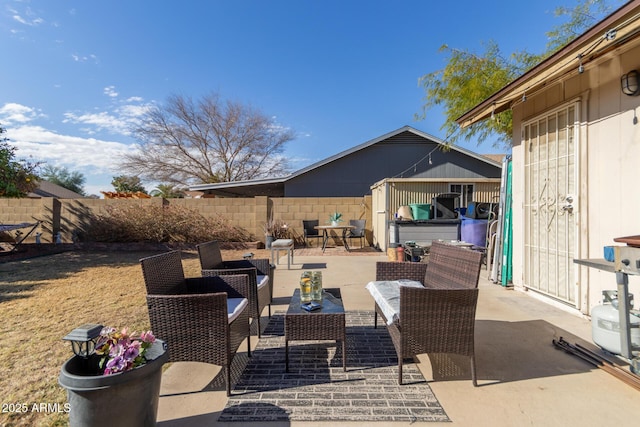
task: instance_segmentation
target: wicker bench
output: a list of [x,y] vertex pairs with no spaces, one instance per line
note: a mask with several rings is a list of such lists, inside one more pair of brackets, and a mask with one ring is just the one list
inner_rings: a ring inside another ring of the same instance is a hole
[[475,316],[478,294],[477,288],[482,259],[482,253],[438,242],[433,242],[428,263],[380,262],[376,263],[376,282],[370,282],[367,286],[375,300],[375,328],[379,315],[386,324],[398,356],[399,376],[399,384],[402,384],[402,372],[403,360],[423,353],[452,353],[470,357],[472,382],[477,387],[474,347],[474,336]]

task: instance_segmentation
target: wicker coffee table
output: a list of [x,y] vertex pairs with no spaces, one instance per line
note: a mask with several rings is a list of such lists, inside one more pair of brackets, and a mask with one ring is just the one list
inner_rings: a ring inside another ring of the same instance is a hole
[[289,372],[289,341],[300,340],[332,340],[341,341],[342,345],[343,371],[346,371],[346,341],[345,312],[339,289],[335,288],[324,289],[322,308],[311,312],[306,311],[300,307],[300,290],[296,288],[285,316],[285,354],[286,372]]

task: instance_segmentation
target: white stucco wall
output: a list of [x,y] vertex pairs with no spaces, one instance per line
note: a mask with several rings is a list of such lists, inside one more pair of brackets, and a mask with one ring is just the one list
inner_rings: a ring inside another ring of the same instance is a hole
[[[577,258],[603,258],[603,247],[615,244],[614,237],[640,235],[640,192],[636,186],[640,183],[640,116],[640,96],[632,97],[622,94],[620,87],[620,76],[633,69],[640,70],[640,40],[633,43],[636,47],[624,47],[625,51],[617,50],[594,63],[587,64],[585,72],[581,74],[575,72],[563,81],[551,84],[546,91],[527,97],[527,101],[514,106],[513,189],[513,224],[514,228],[513,281],[515,286],[524,287],[524,219],[523,215],[524,195],[524,152],[521,142],[521,123],[570,101],[580,99],[582,123],[577,158],[579,174],[578,183],[579,193],[575,212],[577,216],[579,240],[576,250]],[[576,266],[576,276],[579,296],[578,309],[588,315],[592,307],[600,303],[603,289],[616,289],[615,275],[589,268]],[[630,291],[636,295],[636,309],[640,304],[640,277],[630,277]]]

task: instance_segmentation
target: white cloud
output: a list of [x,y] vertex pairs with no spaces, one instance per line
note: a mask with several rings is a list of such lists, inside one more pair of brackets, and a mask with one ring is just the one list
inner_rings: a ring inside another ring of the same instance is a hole
[[[88,184],[98,185],[103,188],[108,188],[104,182],[96,183],[90,178],[100,174],[106,175],[117,173],[123,155],[136,149],[134,144],[89,137],[74,136],[48,129],[35,123],[39,118],[46,117],[33,108],[15,103],[8,103],[0,107],[0,122],[7,131],[3,136],[9,138],[10,144],[18,149],[16,155],[20,158],[27,158],[56,166],[64,166],[72,170],[82,172],[88,179]],[[125,108],[123,113],[118,110],[113,114],[106,112],[87,114],[77,114],[67,113],[65,123],[80,123],[87,126],[82,130],[90,135],[105,128],[116,133],[127,134],[126,128],[137,112],[138,105],[133,108]]]
[[116,97],[118,96],[118,92],[115,90],[115,86],[109,86],[104,88],[104,94],[110,97]]
[[[85,190],[96,195],[99,190],[110,189],[110,177],[119,174],[120,162],[124,154],[133,152],[139,148],[128,137],[130,129],[153,104],[144,102],[141,97],[129,97],[127,102],[116,102],[102,111],[84,112],[66,112],[62,121],[66,127],[64,132],[53,130],[53,126],[58,127],[60,123],[45,122],[40,119],[48,118],[37,109],[16,103],[7,103],[0,106],[0,123],[8,132],[2,136],[9,138],[11,145],[16,147],[18,158],[27,158],[55,166],[63,166],[83,174],[87,179]],[[120,136],[125,142],[104,139],[104,133],[96,137],[101,131]],[[110,94],[116,93],[115,86],[107,86],[103,91],[113,99]]]
[[112,130],[122,134],[126,130],[121,129],[123,124],[118,118],[106,112],[78,114],[68,112],[64,113],[65,119],[62,123],[88,124],[96,126],[98,130]]
[[[94,113],[87,113],[79,114],[72,112],[68,112],[64,113],[65,118],[62,123],[67,123],[91,125],[95,127],[94,131],[106,131],[127,136],[131,134],[130,130],[138,121],[138,119],[148,111],[150,105],[141,105],[125,104],[110,112],[105,111]],[[85,127],[84,131],[89,132]]]
[[43,23],[44,23],[44,19],[38,17],[33,19],[25,18],[17,14],[13,16],[13,20],[22,24],[30,26],[37,26]]
[[136,120],[148,112],[151,107],[151,104],[135,105],[128,104],[120,107],[116,110],[120,115],[127,118],[131,121]]
[[97,64],[99,61],[98,62],[98,57],[94,54],[83,56],[76,53],[71,54],[71,56],[75,62],[84,62],[91,61]]
[[17,22],[24,25],[31,26],[37,26],[45,22],[45,20],[37,15],[33,10],[33,9],[25,5],[26,6],[22,12],[15,8],[9,6],[8,10],[12,15],[12,19]]
[[31,121],[35,119],[40,116],[35,109],[20,104],[14,103],[8,103],[1,107],[0,108],[0,117],[5,125],[9,125],[17,123],[26,123]]
[[28,157],[51,164],[67,166],[72,170],[90,169],[92,173],[100,172],[105,173],[114,171],[118,169],[117,159],[121,158],[123,154],[133,150],[134,146],[119,142],[65,135],[48,130],[40,126],[30,126],[26,125],[8,129],[6,134],[12,145],[18,149],[17,154],[20,158]]

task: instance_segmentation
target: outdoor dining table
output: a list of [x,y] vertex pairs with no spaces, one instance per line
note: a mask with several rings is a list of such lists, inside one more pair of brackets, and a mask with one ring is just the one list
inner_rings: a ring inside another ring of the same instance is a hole
[[315,226],[314,229],[318,230],[323,232],[323,243],[322,250],[324,254],[329,237],[329,230],[341,230],[341,237],[345,250],[349,252],[349,248],[347,240],[347,231],[357,228],[352,225],[324,225],[322,226]]

